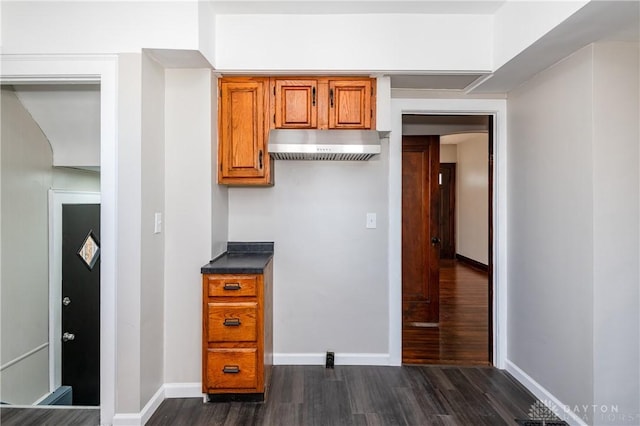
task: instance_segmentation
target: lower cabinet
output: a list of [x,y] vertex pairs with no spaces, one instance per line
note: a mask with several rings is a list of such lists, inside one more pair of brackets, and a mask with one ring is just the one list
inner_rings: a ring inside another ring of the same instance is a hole
[[264,401],[269,383],[273,354],[272,321],[272,261],[269,261],[262,274],[203,274],[203,393],[209,394],[209,400],[240,400],[242,396],[254,401]]

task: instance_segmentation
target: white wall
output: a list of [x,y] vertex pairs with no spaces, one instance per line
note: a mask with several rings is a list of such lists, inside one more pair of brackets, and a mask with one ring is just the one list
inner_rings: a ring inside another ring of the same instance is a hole
[[573,0],[571,1],[506,1],[498,10],[494,17],[493,70],[497,69],[513,58],[561,23],[590,1]]
[[[165,160],[165,266],[165,383],[200,383],[202,374],[201,359],[201,331],[202,317],[201,311],[202,289],[200,269],[211,257],[212,225],[211,187],[226,193],[226,188],[212,185],[212,174],[215,170],[210,159],[212,150],[211,137],[211,70],[188,70],[174,69],[165,71],[166,90],[165,107],[165,121],[166,125],[165,144],[166,151]],[[225,216],[224,220],[225,242],[227,225]],[[214,202],[214,210],[220,209]]]
[[486,133],[473,133],[466,135],[457,145],[456,186],[456,253],[486,265],[488,264],[488,243],[489,239],[488,226],[488,138]]
[[[336,363],[352,362],[361,354],[377,354],[368,361],[385,360],[388,354],[387,207],[388,141],[382,140],[383,153],[375,160],[359,162],[276,161],[276,185],[271,188],[234,188],[229,190],[229,239],[233,241],[273,241],[275,245],[274,268],[274,341],[275,363],[324,363],[324,351],[336,351]],[[377,213],[377,229],[365,229],[366,212]]]
[[165,194],[165,83],[164,68],[146,54],[142,53],[142,130],[141,137],[142,160],[141,165],[142,173],[141,228],[142,232],[141,249],[141,301],[140,336],[141,356],[140,360],[141,382],[141,408],[160,388],[164,382],[164,277],[165,249],[164,232],[154,233],[155,213],[164,214]]
[[118,128],[117,158],[118,172],[117,203],[118,207],[117,228],[117,246],[116,339],[116,378],[115,413],[136,413],[140,411],[141,362],[140,345],[141,291],[141,202],[142,198],[141,153],[141,54],[119,54],[118,61],[118,114],[117,118]]
[[321,70],[325,72],[333,70],[362,70],[366,72],[381,70],[468,70],[479,71],[492,69],[493,20],[491,15],[368,14],[334,15],[267,15],[243,14],[239,15],[218,15],[216,21],[215,67],[220,70]]
[[[617,404],[620,413],[633,416],[639,412],[638,369],[638,231],[638,46],[600,44],[585,47],[509,94],[509,303],[509,367],[520,374],[540,396],[555,397],[555,401],[572,407],[590,404]],[[606,420],[583,410],[576,414],[591,424],[603,424]],[[621,424],[618,417],[610,424]]]
[[[0,400],[16,404],[31,404],[49,392],[48,333],[49,308],[48,243],[48,190],[52,188],[74,190],[99,191],[100,181],[98,173],[62,168],[53,169],[53,158],[50,145],[37,124],[23,106],[12,90],[3,87],[1,95],[2,128],[1,139],[2,164],[0,168],[2,176],[0,193],[2,197],[2,261],[3,267],[0,281],[1,303],[1,341],[0,363],[3,367],[0,373]],[[16,363],[11,362],[38,348],[33,354]]]
[[110,53],[139,52],[141,48],[188,49],[197,49],[199,36],[198,15],[198,1],[75,1],[71,2],[51,1],[3,1],[1,18],[2,54]]
[[[600,406],[617,405],[620,413],[636,415],[640,412],[640,381],[631,379],[640,376],[640,354],[636,343],[640,341],[640,319],[637,301],[640,293],[639,202],[640,198],[639,171],[639,150],[640,84],[639,43],[602,43],[594,45],[593,52],[593,144],[594,262],[593,266],[594,282],[594,403]],[[601,419],[600,412],[593,421],[598,424],[622,424],[622,417]]]

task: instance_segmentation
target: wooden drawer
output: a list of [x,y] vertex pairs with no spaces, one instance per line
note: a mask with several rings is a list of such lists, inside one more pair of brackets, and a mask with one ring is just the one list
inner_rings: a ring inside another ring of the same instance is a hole
[[226,303],[208,302],[208,325],[207,323],[208,342],[255,342],[257,339],[257,328],[258,306],[257,302],[248,302]]
[[215,277],[208,277],[208,297],[255,297],[257,294],[257,290],[258,276],[228,276],[222,277],[219,276]]
[[207,383],[209,389],[252,389],[257,388],[258,384],[257,367],[258,364],[257,349],[253,348],[238,348],[234,349],[209,349],[207,355]]

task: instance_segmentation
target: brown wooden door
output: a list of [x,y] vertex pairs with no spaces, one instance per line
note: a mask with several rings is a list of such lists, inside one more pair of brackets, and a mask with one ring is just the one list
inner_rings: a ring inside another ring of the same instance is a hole
[[403,327],[423,326],[439,322],[439,252],[440,248],[438,232],[439,212],[439,188],[438,184],[439,164],[439,136],[403,136],[402,159],[402,281]]
[[455,259],[455,177],[456,163],[440,163],[439,184],[440,191],[439,235],[441,243],[440,259]]
[[372,120],[373,112],[371,107],[373,94],[372,79],[358,79],[356,80],[329,80],[329,128],[336,129],[370,129],[372,126]]
[[289,128],[308,129],[317,127],[318,85],[317,79],[272,79],[274,100],[274,114],[275,128]]
[[220,80],[219,119],[219,164],[218,183],[231,183],[252,184],[269,183],[270,177],[269,158],[266,148],[268,126],[266,126],[268,114],[268,99],[269,78],[229,78]]

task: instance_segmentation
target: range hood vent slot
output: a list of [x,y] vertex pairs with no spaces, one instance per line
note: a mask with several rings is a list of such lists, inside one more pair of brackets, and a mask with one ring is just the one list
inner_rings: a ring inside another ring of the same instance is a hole
[[269,135],[268,150],[271,157],[277,160],[302,160],[325,161],[366,161],[377,155],[382,151],[378,132],[374,130],[306,130],[284,129],[275,129],[270,131]]
[[342,154],[320,153],[313,154],[303,153],[270,153],[271,157],[277,160],[303,160],[326,161],[366,161],[378,154]]

